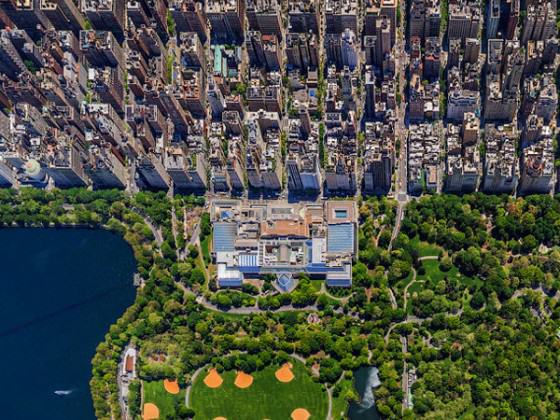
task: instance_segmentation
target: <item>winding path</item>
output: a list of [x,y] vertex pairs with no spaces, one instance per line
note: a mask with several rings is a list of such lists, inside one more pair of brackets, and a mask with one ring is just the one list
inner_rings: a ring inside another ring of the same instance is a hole
[[407,309],[408,289],[413,283],[422,283],[426,281],[422,280],[416,280],[417,274],[417,273],[416,269],[412,268],[413,272],[413,276],[411,281],[407,284],[404,290],[403,295],[404,304],[403,305],[404,311],[408,310]]
[[142,211],[142,210],[135,207],[131,207],[130,210],[142,217],[147,226],[150,228],[158,246],[161,246],[163,242],[163,238],[161,233],[159,229],[157,228],[156,227],[151,218]]
[[546,303],[545,299],[549,298],[557,302],[560,300],[560,291],[557,291],[554,296],[551,296],[545,292],[541,285],[536,288],[524,288],[516,290],[511,297],[510,300],[513,300],[526,295],[529,293],[536,293],[541,295],[543,299],[540,303],[538,308],[538,312],[541,319],[549,318],[551,311],[545,307]]
[[337,297],[329,293],[326,287],[325,283],[324,281],[321,285],[320,292],[324,294],[328,297],[341,303],[342,304],[346,304],[349,300],[354,294],[354,292],[347,296],[341,297]]
[[529,292],[539,293],[545,298],[551,298],[554,300],[560,300],[560,291],[557,291],[555,295],[551,297],[543,290],[542,285],[536,288],[524,288],[516,290],[513,294],[510,299],[515,299],[525,295]]
[[255,313],[278,312],[309,311],[313,311],[317,312],[318,308],[316,304],[303,307],[295,307],[292,305],[285,305],[273,310],[265,310],[260,308],[256,305],[247,307],[232,308],[225,310],[213,304],[202,295],[198,295],[181,283],[176,284],[187,294],[196,297],[196,302],[205,308],[212,311],[230,314],[249,315]]
[[185,404],[188,408],[189,406],[189,400],[192,387],[196,379],[203,370],[205,369],[206,365],[199,368],[194,372],[192,376],[189,384],[186,389],[185,396]]
[[399,325],[410,323],[421,324],[425,322],[433,320],[432,319],[432,317],[423,318],[419,318],[414,316],[408,316],[405,320],[392,324],[389,328],[384,338],[386,346],[387,345],[391,332]]

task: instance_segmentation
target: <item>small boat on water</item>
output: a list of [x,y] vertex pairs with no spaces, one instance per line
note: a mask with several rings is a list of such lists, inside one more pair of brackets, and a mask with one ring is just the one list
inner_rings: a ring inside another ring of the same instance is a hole
[[55,389],[54,394],[61,396],[65,396],[69,395],[74,391],[72,390],[56,390]]

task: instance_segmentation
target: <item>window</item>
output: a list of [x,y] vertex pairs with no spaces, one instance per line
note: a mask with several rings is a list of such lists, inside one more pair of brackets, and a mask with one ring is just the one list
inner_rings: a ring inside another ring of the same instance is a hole
[[335,212],[335,218],[338,219],[342,219],[347,218],[347,215],[348,213],[346,209],[335,209],[334,214]]

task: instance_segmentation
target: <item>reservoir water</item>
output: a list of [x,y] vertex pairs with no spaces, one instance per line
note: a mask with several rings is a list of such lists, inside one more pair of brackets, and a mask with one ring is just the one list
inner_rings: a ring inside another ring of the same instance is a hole
[[375,400],[373,390],[381,384],[378,375],[378,369],[375,367],[362,367],[354,372],[354,386],[360,397],[360,401],[350,404],[348,414],[349,420],[378,420],[380,417],[375,405]]
[[0,367],[1,377],[0,418],[14,420],[78,420],[95,419],[89,388],[91,373],[91,361],[96,347],[102,340],[109,327],[134,301],[133,277],[135,262],[131,248],[121,237],[103,230],[74,229],[1,229],[0,234]]

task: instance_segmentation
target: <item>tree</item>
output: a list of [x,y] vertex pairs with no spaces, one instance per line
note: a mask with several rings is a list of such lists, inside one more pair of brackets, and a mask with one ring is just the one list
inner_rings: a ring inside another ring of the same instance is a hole
[[524,237],[522,241],[522,250],[527,253],[532,251],[537,248],[538,244],[536,239],[534,235],[530,234]]
[[207,213],[203,213],[201,217],[200,224],[200,232],[201,240],[210,235],[212,230],[211,225],[210,219],[210,215]]
[[450,271],[453,266],[452,260],[449,256],[445,256],[441,259],[440,266],[441,267],[439,267],[442,272],[446,272]]
[[195,417],[195,413],[192,409],[187,407],[181,403],[177,403],[175,413],[177,419],[183,420],[187,420],[191,419]]
[[191,272],[190,280],[192,284],[204,284],[205,280],[206,280],[204,272],[200,269],[198,268],[194,268]]

